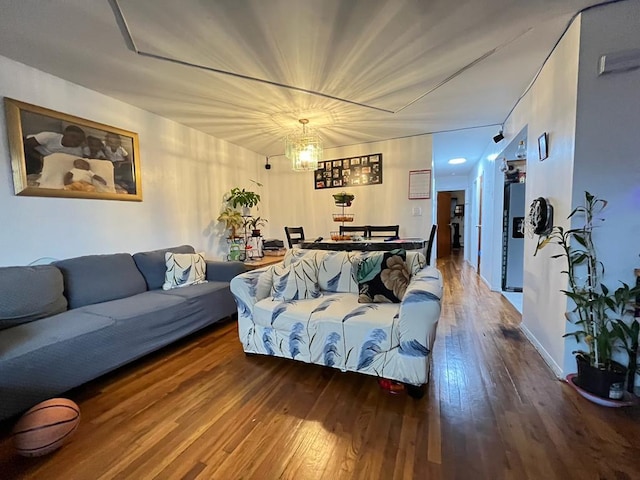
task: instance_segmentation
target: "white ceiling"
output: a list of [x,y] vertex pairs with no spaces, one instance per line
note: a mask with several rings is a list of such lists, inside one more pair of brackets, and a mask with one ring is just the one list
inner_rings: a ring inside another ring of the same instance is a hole
[[466,156],[469,166],[481,156],[487,144],[545,60],[575,13],[598,2],[591,0],[361,0],[70,0],[60,1],[24,0],[0,0],[0,54],[268,156],[283,153],[282,137],[304,117],[321,132],[327,146],[339,146],[391,138],[464,129],[447,135],[447,149],[435,152],[436,172],[446,156]]

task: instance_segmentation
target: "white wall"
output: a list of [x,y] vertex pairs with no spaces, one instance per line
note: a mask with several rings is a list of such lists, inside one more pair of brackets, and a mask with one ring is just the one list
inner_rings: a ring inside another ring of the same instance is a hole
[[0,168],[0,265],[18,265],[28,263],[42,257],[66,258],[85,254],[138,251],[188,243],[205,252],[210,259],[226,256],[227,246],[219,226],[210,223],[217,217],[224,192],[236,185],[248,185],[248,178],[256,178],[264,159],[255,153],[212,137],[114,99],[0,56],[0,95],[139,133],[143,202],[33,197],[15,196],[3,108],[0,118],[0,151],[4,159]]
[[[469,204],[467,227],[467,233],[465,237],[465,259],[477,270],[478,246],[478,225],[482,226],[481,252],[479,269],[480,276],[491,290],[500,290],[491,282],[496,273],[494,257],[494,248],[495,242],[501,242],[502,235],[495,233],[500,231],[502,223],[502,213],[500,209],[496,210],[496,198],[495,191],[498,177],[496,161],[489,161],[484,154],[469,176],[469,188],[470,194],[466,197]],[[479,218],[479,204],[482,200],[482,218]]]
[[[383,154],[383,184],[376,185],[348,187],[343,189],[355,195],[353,205],[344,211],[355,215],[353,225],[379,224],[400,224],[400,236],[427,238],[432,224],[432,200],[408,200],[408,184],[409,170],[432,168],[432,143],[430,134],[421,136],[327,149],[323,152],[325,160],[379,153]],[[332,222],[332,214],[341,211],[335,206],[332,195],[343,190],[339,188],[315,190],[313,172],[293,172],[289,163],[283,156],[272,159],[272,170],[262,170],[260,178],[268,195],[269,225],[267,235],[284,239],[284,226],[304,226],[305,236],[312,239],[321,236],[328,239],[331,231],[338,231],[339,223]],[[412,216],[412,210],[416,207],[421,209],[421,216]]]
[[[585,190],[609,201],[604,216],[606,220],[594,235],[598,255],[605,266],[604,283],[611,288],[618,288],[620,280],[630,284],[636,281],[632,270],[640,267],[640,151],[638,147],[640,124],[640,70],[597,76],[598,61],[601,55],[640,47],[640,2],[627,1],[586,12],[583,16],[580,42],[577,123],[572,203],[576,205],[582,203]],[[565,351],[565,371],[573,371],[576,365],[570,350]],[[626,365],[626,355],[623,361]]]
[[[554,207],[554,224],[568,226],[566,218],[571,210],[571,188],[573,168],[578,71],[578,54],[580,34],[580,21],[578,17],[571,26],[555,50],[530,91],[517,107],[505,125],[505,140],[509,143],[528,123],[526,205],[530,205],[534,198],[543,197],[548,199]],[[549,258],[557,252],[548,247],[533,257],[537,238],[525,237],[523,308],[522,328],[557,374],[561,374],[565,352],[565,340],[562,336],[566,330],[564,314],[567,308],[567,299],[560,291],[566,287],[566,276],[560,273],[563,268],[560,260]],[[549,133],[549,157],[542,162],[538,160],[537,139],[544,131]]]
[[[598,77],[597,72],[598,59],[602,54],[640,47],[640,31],[637,27],[640,16],[640,5],[636,2],[622,2],[587,11],[575,20],[561,41],[530,91],[516,108],[505,125],[506,142],[511,140],[528,123],[527,204],[539,196],[547,198],[554,207],[554,224],[569,228],[567,217],[573,208],[582,203],[585,190],[609,200],[606,221],[596,235],[597,248],[606,267],[605,284],[616,286],[618,280],[633,282],[633,268],[640,266],[638,239],[640,235],[640,164],[637,145],[638,129],[640,122],[640,70]],[[564,260],[550,258],[557,250],[549,246],[533,257],[537,238],[525,238],[523,319],[522,328],[559,376],[575,371],[575,360],[572,352],[576,347],[574,340],[561,338],[563,334],[576,328],[564,321],[564,312],[568,310],[568,300],[560,291],[566,287],[567,278],[561,272],[565,267]],[[538,160],[537,139],[544,131],[549,134],[549,157],[542,162]]]

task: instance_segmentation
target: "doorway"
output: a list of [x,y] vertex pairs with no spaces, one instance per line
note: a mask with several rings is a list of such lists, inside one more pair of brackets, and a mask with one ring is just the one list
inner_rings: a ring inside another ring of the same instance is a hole
[[463,189],[453,191],[440,191],[437,195],[437,209],[436,216],[438,228],[437,251],[437,258],[445,258],[453,254],[457,255],[463,253],[464,243],[464,237],[465,201],[466,193]]
[[447,257],[451,255],[452,244],[451,239],[451,192],[438,192],[437,197],[437,223],[438,227],[437,240],[437,257],[438,259]]
[[478,275],[480,275],[481,269],[482,245],[482,224],[483,186],[483,176],[479,175],[473,182],[473,187],[472,200],[475,204],[472,214],[472,223],[476,231],[471,233],[475,238],[472,239],[472,244],[471,246],[473,250],[470,262],[475,268]]

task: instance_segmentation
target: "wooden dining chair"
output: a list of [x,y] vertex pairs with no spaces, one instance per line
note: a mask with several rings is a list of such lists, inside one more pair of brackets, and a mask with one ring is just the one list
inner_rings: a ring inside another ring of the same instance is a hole
[[426,261],[427,265],[431,265],[431,259],[434,241],[435,241],[435,237],[437,229],[437,225],[433,223],[430,234],[426,251]]
[[289,247],[290,248],[299,243],[305,240],[304,230],[303,227],[284,227]]
[[394,225],[380,226],[368,225],[368,232],[367,237],[399,237],[399,225]]
[[368,230],[367,226],[345,226],[341,225],[340,227],[339,225],[339,231],[341,236],[346,233],[349,234],[353,234],[360,235],[364,237],[366,237],[367,236]]

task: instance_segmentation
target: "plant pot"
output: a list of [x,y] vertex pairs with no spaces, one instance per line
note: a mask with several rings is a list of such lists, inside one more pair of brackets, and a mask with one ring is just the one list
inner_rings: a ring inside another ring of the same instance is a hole
[[355,195],[342,192],[343,193],[334,194],[333,197],[336,205],[339,206],[347,206],[347,207],[351,206],[353,199],[354,201]]
[[260,237],[261,234],[261,230],[259,229],[253,229],[252,232],[252,237]]
[[611,361],[607,368],[598,368],[590,365],[590,361],[587,355],[579,354],[576,357],[578,372],[575,382],[579,387],[588,392],[603,398],[610,398],[609,394],[612,385],[617,383],[623,386],[626,378],[627,369],[622,365],[616,362]]

